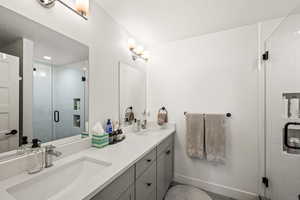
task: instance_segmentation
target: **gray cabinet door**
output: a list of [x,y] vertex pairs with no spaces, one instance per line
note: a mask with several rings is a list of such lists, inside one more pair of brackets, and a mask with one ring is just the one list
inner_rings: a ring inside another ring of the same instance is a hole
[[164,197],[173,179],[173,148],[171,145],[164,150],[164,153],[161,154],[157,160],[157,200],[162,200]]
[[134,193],[134,185],[132,186],[123,194],[121,196],[118,200],[135,200]]
[[130,186],[134,184],[134,167],[132,167],[125,172],[119,177],[115,180],[108,186],[101,191],[92,198],[92,200],[118,200],[121,196],[123,194],[129,189],[132,187]]
[[165,171],[166,175],[167,189],[168,189],[173,180],[174,176],[174,158],[173,145],[171,146],[169,146],[166,150],[165,154],[166,158],[166,164],[165,168],[166,167]]

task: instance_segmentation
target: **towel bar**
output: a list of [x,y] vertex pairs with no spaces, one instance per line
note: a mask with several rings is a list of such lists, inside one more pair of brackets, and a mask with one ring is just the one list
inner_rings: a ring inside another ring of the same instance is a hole
[[[232,116],[232,114],[230,113],[226,113],[226,117],[228,117],[228,118]],[[189,112],[184,112],[184,116],[185,115]]]

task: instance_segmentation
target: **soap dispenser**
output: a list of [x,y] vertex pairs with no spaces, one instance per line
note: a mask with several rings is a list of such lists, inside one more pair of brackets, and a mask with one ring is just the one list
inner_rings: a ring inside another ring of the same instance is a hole
[[16,154],[19,155],[23,155],[27,153],[27,151],[31,149],[30,145],[28,143],[28,138],[27,136],[23,136],[21,139],[21,145],[18,147],[17,152]]
[[166,108],[164,107],[163,107],[159,109],[157,117],[157,124],[162,127],[165,127],[168,122],[168,112]]

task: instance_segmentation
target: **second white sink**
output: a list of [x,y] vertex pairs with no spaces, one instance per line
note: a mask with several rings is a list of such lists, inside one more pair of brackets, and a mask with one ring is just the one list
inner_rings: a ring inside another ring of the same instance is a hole
[[17,200],[46,200],[71,187],[74,189],[78,188],[79,189],[86,184],[86,181],[91,179],[96,176],[103,171],[103,169],[111,165],[112,164],[106,162],[97,160],[87,157],[83,157],[73,161],[56,168],[57,169],[49,169],[49,171],[40,174],[24,182],[17,185],[11,187],[7,189],[7,192]]

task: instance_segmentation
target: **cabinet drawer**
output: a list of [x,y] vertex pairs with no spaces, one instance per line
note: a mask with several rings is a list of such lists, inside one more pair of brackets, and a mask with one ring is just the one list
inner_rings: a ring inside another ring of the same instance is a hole
[[130,185],[134,183],[134,167],[132,167],[125,172],[119,177],[115,180],[109,185],[93,197],[92,200],[117,200],[121,195],[123,193],[128,189],[129,189]]
[[171,145],[173,145],[174,137],[173,133],[172,135],[171,135],[159,144],[157,148],[157,155],[158,157],[163,153],[165,152],[167,147]]
[[145,171],[146,170],[155,162],[156,158],[156,149],[154,149],[149,153],[136,163],[136,178],[140,177]]
[[[156,160],[145,172],[144,174],[140,176],[138,180],[136,182],[136,200],[148,200],[150,195],[156,192]],[[156,198],[154,194],[153,200],[157,199]]]

